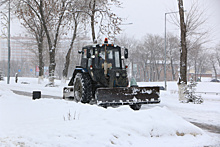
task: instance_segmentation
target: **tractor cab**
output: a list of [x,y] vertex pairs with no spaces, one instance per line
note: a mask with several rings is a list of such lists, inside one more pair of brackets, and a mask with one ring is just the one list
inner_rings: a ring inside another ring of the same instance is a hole
[[[82,67],[87,68],[94,69],[92,68],[99,69],[103,69],[105,64],[109,70],[110,69],[121,69],[125,68],[124,65],[123,61],[121,57],[121,47],[118,46],[113,44],[108,44],[107,38],[105,38],[104,44],[100,44],[87,46],[83,47],[82,51],[79,51],[79,53],[82,53],[82,58],[81,63]],[[125,49],[125,56],[124,56],[127,60],[128,56],[128,51],[129,50]]]
[[[83,47],[82,51],[79,51],[79,53],[82,53],[81,65],[82,67],[87,69],[91,76],[93,80],[94,81],[98,81],[99,84],[106,87],[126,87],[128,84],[127,76],[126,67],[124,64],[124,57],[127,59],[128,55],[128,50],[124,49],[125,53],[123,58],[121,52],[122,48],[118,46],[113,44],[108,44],[108,40],[109,39],[105,38],[104,44],[91,45]],[[125,83],[121,82],[119,81],[126,81]]]

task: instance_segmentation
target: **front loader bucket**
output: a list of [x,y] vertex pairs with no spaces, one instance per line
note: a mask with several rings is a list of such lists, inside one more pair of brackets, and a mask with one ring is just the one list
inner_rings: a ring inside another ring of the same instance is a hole
[[96,98],[98,105],[110,106],[113,105],[123,105],[142,104],[147,104],[160,103],[159,94],[159,87],[155,86],[156,87],[124,87],[106,88],[98,88],[96,94]]

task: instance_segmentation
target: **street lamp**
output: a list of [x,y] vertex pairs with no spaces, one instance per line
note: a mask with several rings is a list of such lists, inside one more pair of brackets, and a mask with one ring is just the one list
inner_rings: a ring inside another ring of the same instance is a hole
[[9,84],[10,80],[10,0],[9,0],[9,4],[8,17],[8,71],[7,80],[7,84]]
[[[132,25],[134,23],[124,23],[122,24],[118,24],[121,25]],[[115,42],[115,29],[116,25],[114,25],[114,44]]]
[[165,47],[164,52],[165,59],[164,68],[164,76],[165,86],[165,90],[167,90],[167,86],[166,75],[166,15],[168,14],[177,13],[180,11],[174,11],[176,12],[171,12],[165,13],[165,33],[164,37],[165,35],[164,39],[165,37],[164,49]]

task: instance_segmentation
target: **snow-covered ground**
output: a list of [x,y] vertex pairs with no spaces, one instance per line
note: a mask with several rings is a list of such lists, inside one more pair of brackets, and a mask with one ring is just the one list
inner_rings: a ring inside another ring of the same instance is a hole
[[[38,84],[37,78],[19,78],[17,85],[12,77],[10,83],[6,85],[6,77],[4,81],[0,81],[0,146],[29,146],[39,146],[54,147],[58,146],[93,147],[127,147],[158,146],[165,147],[167,146],[186,147],[220,146],[220,135],[215,133],[211,133],[192,124],[191,122],[210,125],[220,128],[220,95],[208,94],[201,96],[205,99],[203,104],[185,104],[178,101],[177,87],[176,82],[168,82],[168,91],[161,91],[161,103],[154,105],[145,105],[138,111],[134,111],[127,106],[123,106],[116,108],[104,108],[93,105],[77,103],[60,99],[53,99],[53,96],[57,96],[62,97],[62,88],[67,84],[63,84],[59,81],[56,81],[57,87],[45,87],[47,80],[42,84]],[[197,92],[220,92],[220,83],[202,82],[197,85]],[[51,95],[51,98],[45,98],[34,100],[29,96],[16,95],[12,90],[24,91],[31,93],[35,90],[41,90],[43,95]],[[137,83],[140,85],[164,85],[159,82],[157,83]],[[20,84],[24,82],[29,84]]]

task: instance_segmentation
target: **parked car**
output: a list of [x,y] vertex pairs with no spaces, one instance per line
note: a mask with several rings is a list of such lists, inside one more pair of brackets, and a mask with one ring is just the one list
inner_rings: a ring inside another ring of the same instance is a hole
[[164,90],[166,89],[162,86],[159,86],[160,90]]
[[209,82],[220,82],[220,80],[216,79],[213,79]]

